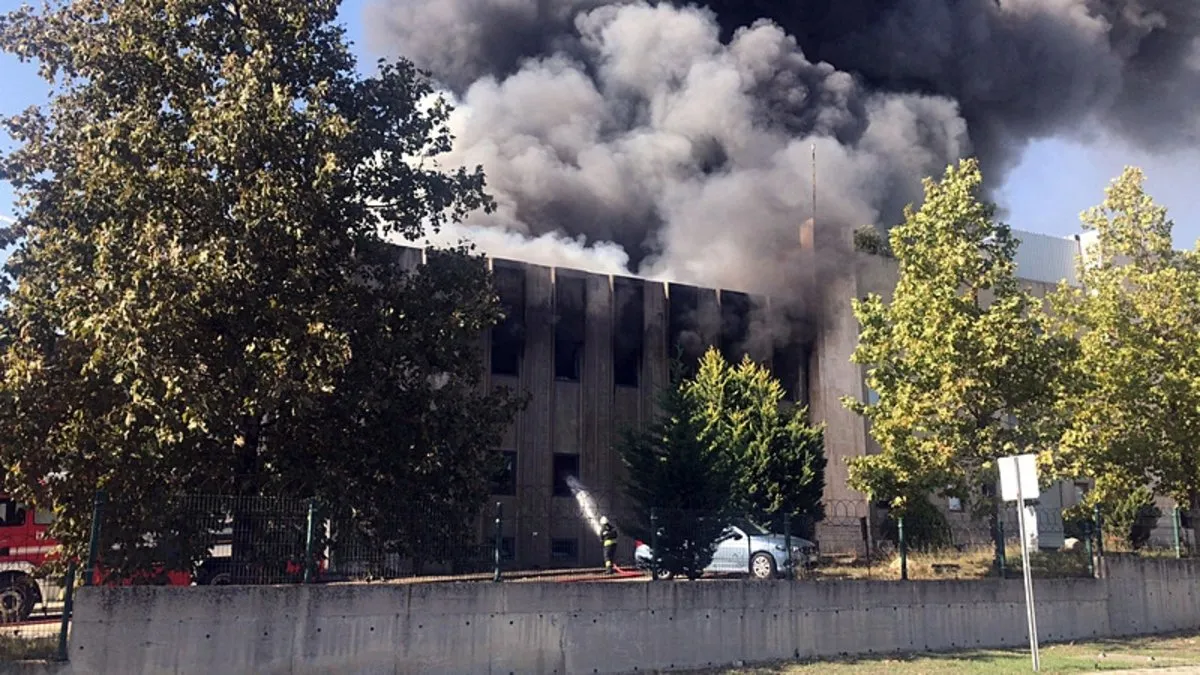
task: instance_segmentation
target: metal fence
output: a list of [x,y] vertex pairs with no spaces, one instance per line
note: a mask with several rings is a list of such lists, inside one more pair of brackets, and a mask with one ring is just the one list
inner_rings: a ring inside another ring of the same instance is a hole
[[[512,581],[598,579],[604,561],[597,520],[606,515],[620,530],[617,558],[621,580],[733,575],[764,579],[962,579],[1021,575],[1022,558],[1018,508],[1009,503],[984,516],[941,509],[934,516],[900,519],[865,501],[826,502],[823,517],[753,518],[738,514],[664,508],[639,511],[616,492],[565,490],[561,487],[519,486],[472,514],[433,504],[401,506],[384,520],[368,521],[334,505],[292,496],[179,496],[168,513],[156,515],[153,527],[135,522],[97,495],[88,557],[77,567],[64,564],[44,529],[50,520],[10,502],[0,503],[0,530],[8,562],[0,571],[0,659],[64,658],[71,617],[71,591],[79,584],[171,584],[178,585],[281,584],[384,580]],[[1140,523],[1159,533],[1138,551],[1128,551],[1124,538],[1095,517],[1068,522],[1058,509],[1030,505],[1024,511],[1031,571],[1035,577],[1094,577],[1102,555],[1187,556],[1195,550],[1189,539],[1190,524],[1177,512],[1167,512],[1154,523]],[[118,546],[114,534],[154,529],[134,545]]]

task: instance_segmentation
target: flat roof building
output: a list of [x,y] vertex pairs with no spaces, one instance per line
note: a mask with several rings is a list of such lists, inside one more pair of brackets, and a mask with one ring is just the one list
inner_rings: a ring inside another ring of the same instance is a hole
[[[740,360],[744,353],[767,365],[783,384],[790,400],[809,407],[812,420],[826,423],[826,510],[831,519],[869,518],[876,525],[882,515],[847,485],[847,458],[877,451],[862,418],[842,407],[842,396],[868,397],[863,369],[848,360],[857,345],[858,327],[850,300],[873,292],[889,297],[899,275],[894,259],[855,252],[853,269],[823,282],[821,305],[802,317],[793,316],[795,305],[741,292],[491,259],[496,287],[508,318],[483,337],[487,386],[507,386],[528,392],[532,397],[496,451],[505,454],[507,470],[496,479],[492,492],[504,508],[503,550],[515,567],[597,566],[603,558],[599,541],[584,522],[566,479],[572,475],[588,488],[605,513],[621,518],[628,508],[622,492],[623,468],[615,447],[623,429],[640,427],[653,417],[659,391],[667,384],[670,358],[679,348],[687,359],[696,358],[709,346],[717,346],[729,359]],[[1017,257],[1018,275],[1041,296],[1064,279],[1073,282],[1080,240],[1017,232],[1022,242]],[[817,526],[822,550],[862,548],[857,528]],[[417,265],[424,258],[421,249],[402,247],[400,254],[407,264]],[[766,330],[768,321],[795,330]],[[762,339],[763,332],[798,338]]]

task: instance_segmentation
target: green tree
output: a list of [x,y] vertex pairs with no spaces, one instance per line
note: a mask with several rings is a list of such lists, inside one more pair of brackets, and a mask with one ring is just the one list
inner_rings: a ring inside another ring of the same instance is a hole
[[784,518],[788,516],[812,525],[823,517],[822,498],[826,460],[823,443],[824,426],[808,424],[806,408],[786,405],[784,388],[768,369],[746,357],[736,366],[729,364],[717,349],[711,347],[700,361],[696,374],[682,385],[704,424],[702,439],[712,447],[726,453],[735,477],[731,492],[734,507],[777,531],[782,531]]
[[[678,362],[673,366],[672,383],[661,394],[659,415],[645,430],[627,432],[617,448],[627,472],[625,490],[634,506],[634,522],[625,524],[624,529],[647,543],[654,542],[658,569],[696,579],[710,563],[719,537],[729,525],[734,514],[732,492],[734,474],[726,453],[703,440],[704,425],[688,392]],[[657,538],[652,534],[657,527]]]
[[[177,494],[198,492],[248,495],[284,491],[345,504],[389,530],[398,499],[474,509],[489,474],[484,452],[496,442],[520,402],[507,393],[479,393],[478,334],[501,315],[483,260],[460,248],[437,254],[415,274],[397,270],[379,236],[389,232],[413,239],[479,207],[490,208],[481,171],[440,171],[429,159],[449,148],[448,107],[409,62],[382,63],[374,77],[360,77],[336,19],[336,0],[97,0],[57,1],[38,12],[25,7],[0,18],[0,49],[35,62],[53,90],[47,111],[34,108],[4,122],[20,147],[0,159],[0,172],[17,190],[21,212],[2,243],[19,243],[6,268],[14,287],[7,299],[0,412],[6,431],[0,445],[8,491],[58,512],[52,532],[73,556],[85,549],[92,493],[104,487],[110,500],[106,522],[106,564],[117,570],[136,563],[146,535],[180,531]],[[188,533],[179,539],[185,559],[203,555],[202,541]],[[244,543],[235,530],[235,558]]]
[[879,499],[889,500],[901,514],[912,501],[934,493],[955,496],[967,503],[982,503],[979,487],[994,480],[994,461],[998,456],[1042,450],[1054,419],[1047,413],[1056,399],[1054,384],[1071,342],[1047,333],[1039,302],[1017,283],[1013,258],[1018,243],[1008,227],[994,220],[994,207],[979,197],[982,181],[977,161],[967,160],[948,168],[941,181],[925,180],[924,203],[918,211],[908,207],[905,222],[890,233],[890,246],[899,264],[899,280],[890,303],[875,294],[853,304],[861,327],[860,342],[851,360],[866,367],[866,385],[879,395],[874,404],[847,397],[843,404],[868,419],[871,436],[881,445],[882,453],[851,460],[850,485]]
[[1094,478],[1097,484],[1089,499],[1100,505],[1125,503],[1131,490],[1145,488],[1170,497],[1196,514],[1200,508],[1200,451],[1195,440],[1200,437],[1200,254],[1195,250],[1178,252],[1172,248],[1172,224],[1165,209],[1144,192],[1144,175],[1139,169],[1129,168],[1107,188],[1104,203],[1082,214],[1083,226],[1096,236],[1079,265],[1079,287],[1062,286],[1051,300],[1063,334],[1079,339],[1079,356],[1074,361],[1059,414],[1069,423],[1061,440],[1056,469],[1061,476]]

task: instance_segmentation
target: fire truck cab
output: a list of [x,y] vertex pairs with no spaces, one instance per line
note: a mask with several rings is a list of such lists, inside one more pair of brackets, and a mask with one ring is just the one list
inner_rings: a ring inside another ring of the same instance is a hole
[[27,620],[39,604],[44,612],[52,605],[62,604],[63,586],[55,580],[40,578],[35,574],[39,567],[52,558],[58,543],[48,537],[47,528],[53,518],[51,513],[28,508],[6,496],[0,495],[0,624]]

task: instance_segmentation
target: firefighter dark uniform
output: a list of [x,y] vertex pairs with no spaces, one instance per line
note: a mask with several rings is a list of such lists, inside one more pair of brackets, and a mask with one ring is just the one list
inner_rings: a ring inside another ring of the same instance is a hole
[[618,536],[617,529],[605,518],[601,518],[601,526],[600,537],[602,541],[606,574],[614,574],[614,561]]

